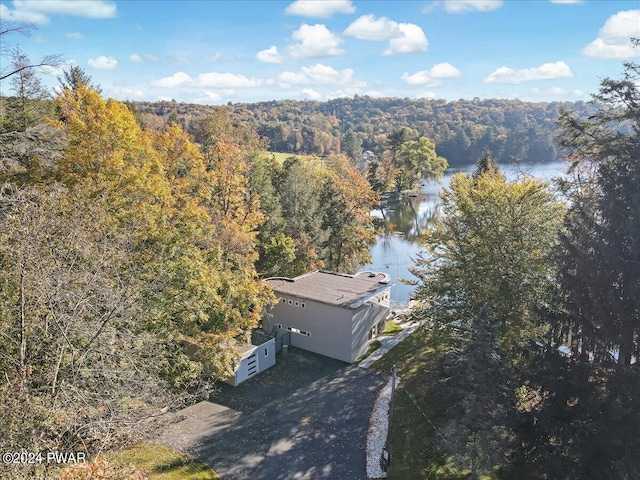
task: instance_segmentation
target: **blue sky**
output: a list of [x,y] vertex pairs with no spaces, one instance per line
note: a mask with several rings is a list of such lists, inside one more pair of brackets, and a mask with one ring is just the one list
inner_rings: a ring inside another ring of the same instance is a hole
[[[605,0],[521,0],[361,1],[356,0],[264,1],[40,0],[0,0],[0,18],[5,21],[34,23],[37,27],[30,36],[3,36],[3,47],[16,44],[34,60],[47,53],[60,53],[69,64],[78,64],[101,86],[104,95],[122,100],[162,100],[214,104],[261,101],[286,98],[324,100],[344,96],[362,95],[419,98],[519,98],[526,101],[587,100],[605,76],[617,77],[622,70],[622,62],[639,58],[640,50],[631,48],[630,37],[640,37],[640,2]],[[43,75],[46,86],[56,86],[58,71]]]

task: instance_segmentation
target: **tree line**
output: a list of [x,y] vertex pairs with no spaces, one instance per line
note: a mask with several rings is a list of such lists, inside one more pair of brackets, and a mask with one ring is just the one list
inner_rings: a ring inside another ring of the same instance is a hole
[[[273,151],[299,154],[328,155],[342,152],[353,158],[359,157],[363,151],[370,151],[380,156],[392,132],[405,129],[413,140],[422,137],[429,138],[436,146],[436,153],[453,165],[472,165],[486,148],[502,164],[522,162],[548,162],[562,159],[563,152],[558,149],[555,139],[558,133],[555,124],[562,109],[572,109],[584,118],[593,112],[593,105],[586,102],[543,102],[535,103],[503,99],[479,99],[451,101],[426,99],[376,98],[357,95],[353,98],[338,98],[326,102],[286,100],[241,104],[230,104],[226,106],[235,122],[249,126],[268,141],[268,148]],[[165,101],[161,102],[134,102],[135,107],[150,122],[157,121],[157,117],[178,120],[188,132],[194,119],[206,114],[207,106]]]

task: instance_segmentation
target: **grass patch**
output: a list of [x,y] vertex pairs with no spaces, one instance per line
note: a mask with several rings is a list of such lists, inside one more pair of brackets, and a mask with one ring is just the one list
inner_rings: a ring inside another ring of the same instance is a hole
[[115,464],[127,465],[131,464],[139,468],[144,468],[149,474],[149,479],[154,480],[219,480],[219,476],[205,463],[188,455],[158,444],[147,442],[141,442],[123,451],[111,452],[106,455],[109,461]]
[[401,381],[396,392],[391,430],[390,444],[391,462],[389,469],[389,477],[400,479],[424,479],[429,478],[464,479],[468,478],[468,473],[451,467],[446,456],[438,450],[438,439],[433,425],[437,424],[440,416],[439,408],[430,398],[430,387],[439,380],[442,372],[441,366],[444,356],[451,346],[451,342],[444,337],[433,334],[423,327],[417,330],[397,345],[384,356],[373,364],[371,368],[389,376],[393,364],[396,364]]
[[365,353],[355,361],[356,365],[369,356],[381,346],[381,342],[378,340],[373,340],[369,345]]
[[265,152],[265,153],[268,157],[273,158],[277,161],[276,162],[282,165],[287,158],[292,157],[300,158],[300,156],[292,153],[280,152]]
[[393,321],[387,321],[385,325],[385,329],[382,333],[382,335],[387,336],[393,336],[399,333],[404,329],[395,322]]
[[315,155],[303,155],[291,153],[281,152],[273,152],[267,151],[263,154],[268,158],[273,158],[278,164],[282,165],[288,158],[293,157],[301,161],[307,160],[312,162],[318,165],[323,165],[323,159]]

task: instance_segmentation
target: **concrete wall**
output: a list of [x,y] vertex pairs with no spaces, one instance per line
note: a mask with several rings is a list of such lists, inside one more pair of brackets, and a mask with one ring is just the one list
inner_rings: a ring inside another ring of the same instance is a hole
[[236,367],[233,376],[225,380],[225,383],[236,386],[272,366],[275,365],[275,339],[272,339],[262,344],[246,350],[243,354]]

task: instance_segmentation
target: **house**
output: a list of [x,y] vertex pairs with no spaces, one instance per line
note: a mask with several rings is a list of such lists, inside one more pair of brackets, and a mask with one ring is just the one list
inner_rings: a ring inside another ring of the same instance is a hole
[[265,314],[262,321],[262,329],[278,341],[278,346],[282,344],[290,345],[350,363],[352,363],[366,351],[369,341],[381,331],[390,313],[390,291],[392,286],[388,274],[372,272],[362,272],[352,275],[320,270],[291,278],[275,277],[264,280],[270,286],[278,299],[278,303]]

